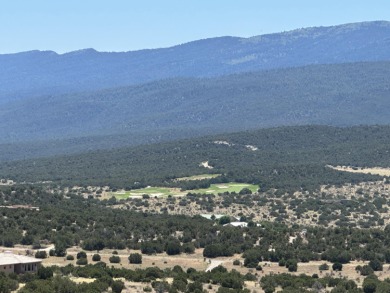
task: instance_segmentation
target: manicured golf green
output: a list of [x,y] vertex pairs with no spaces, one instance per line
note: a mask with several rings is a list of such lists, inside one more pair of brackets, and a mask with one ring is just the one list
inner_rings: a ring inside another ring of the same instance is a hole
[[226,192],[234,192],[238,193],[240,191],[244,188],[247,188],[254,192],[259,188],[257,185],[242,183],[229,182],[231,183],[215,184],[211,184],[210,188],[203,189],[199,189],[182,191],[178,188],[153,187],[149,187],[141,189],[137,189],[126,191],[119,191],[111,194],[119,199],[125,199],[129,197],[136,196],[140,196],[144,194],[147,194],[151,196],[166,196],[170,195],[175,196],[182,196],[190,192],[193,193],[197,193],[216,194]]
[[257,191],[259,187],[256,185],[249,184],[243,183],[239,183],[229,182],[231,183],[219,184],[211,184],[209,188],[205,189],[200,189],[189,191],[186,192],[204,193],[211,193],[216,194],[226,192],[236,192],[236,193],[240,192],[243,188],[247,188],[251,190],[253,192]]

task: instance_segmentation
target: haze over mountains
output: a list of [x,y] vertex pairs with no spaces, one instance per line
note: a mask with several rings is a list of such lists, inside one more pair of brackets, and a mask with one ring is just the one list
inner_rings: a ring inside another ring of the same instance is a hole
[[65,93],[77,91],[93,90],[134,84],[175,77],[210,77],[235,73],[268,69],[302,66],[312,64],[322,64],[386,60],[390,59],[390,22],[380,21],[349,24],[330,27],[319,27],[302,29],[286,32],[245,38],[233,37],[224,37],[201,40],[169,48],[115,53],[104,53],[89,49],[72,52],[60,55],[51,51],[33,51],[14,54],[0,55],[0,99],[5,100],[35,95]]
[[[12,144],[17,142],[26,154],[26,148],[40,149],[39,141],[58,140],[53,145],[54,150],[50,151],[50,144],[43,142],[49,149],[47,154],[81,151],[85,145],[88,149],[112,147],[116,143],[122,145],[145,143],[206,134],[285,125],[321,124],[342,126],[365,124],[389,124],[390,96],[390,22],[378,21],[327,27],[310,28],[248,38],[224,37],[197,41],[169,48],[118,53],[102,53],[89,49],[60,55],[50,51],[34,51],[15,54],[0,55],[0,135],[1,151],[13,149]],[[20,153],[9,157],[20,158]],[[30,142],[23,146],[22,141]],[[39,156],[44,154],[32,151]],[[63,144],[57,142],[66,139]]]

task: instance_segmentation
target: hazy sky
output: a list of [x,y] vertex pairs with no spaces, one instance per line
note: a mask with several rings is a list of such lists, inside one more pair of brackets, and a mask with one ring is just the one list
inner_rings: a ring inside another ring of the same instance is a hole
[[94,48],[100,51],[126,51],[147,48],[166,47],[198,39],[228,35],[245,37],[311,26],[325,26],[353,22],[376,20],[390,20],[390,0],[384,0],[230,0],[73,0],[0,0],[0,53],[10,53],[36,49],[43,50],[53,50],[61,53],[84,48]]

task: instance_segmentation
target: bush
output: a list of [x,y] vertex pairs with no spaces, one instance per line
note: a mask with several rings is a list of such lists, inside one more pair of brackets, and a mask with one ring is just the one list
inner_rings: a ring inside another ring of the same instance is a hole
[[175,241],[171,241],[167,243],[166,249],[166,253],[169,255],[176,255],[181,253],[181,247],[179,242]]
[[195,252],[195,247],[193,243],[185,243],[185,245],[184,243],[182,247],[184,252],[184,253],[191,254]]
[[368,265],[375,271],[383,271],[383,265],[379,260],[375,259],[373,260],[371,260]]
[[212,258],[220,256],[231,256],[235,253],[234,252],[231,248],[226,245],[218,244],[208,244],[210,245],[206,245],[203,252],[203,256],[206,257]]
[[118,253],[115,249],[112,253],[112,254],[117,255],[118,255]]
[[370,275],[374,273],[374,271],[371,266],[367,265],[363,265],[365,266],[360,266],[356,267],[356,270],[359,271],[362,276],[366,276]]
[[247,188],[244,188],[240,190],[239,195],[248,195],[252,194],[252,191],[251,190]]
[[47,252],[45,251],[37,251],[35,254],[35,258],[43,259],[47,258]]
[[100,261],[101,260],[101,256],[98,254],[94,254],[92,257],[92,261]]
[[56,243],[55,245],[54,254],[58,257],[62,257],[66,256],[67,252],[66,251],[66,245],[63,243]]
[[68,255],[67,254],[66,259],[70,261],[74,260],[74,256],[72,255]]
[[76,264],[79,265],[87,265],[88,264],[88,260],[85,258],[81,258],[77,260]]
[[233,261],[233,265],[238,266],[242,263],[237,259]]
[[112,255],[109,259],[110,263],[120,263],[121,260],[119,256],[116,255]]
[[84,251],[80,251],[82,252],[78,252],[77,255],[77,259],[83,258],[87,258],[86,252]]
[[52,277],[53,277],[53,269],[50,267],[48,267],[40,266],[37,272],[39,279],[48,279]]
[[229,216],[223,216],[219,219],[218,223],[221,225],[224,225],[230,223],[231,221]]
[[55,256],[55,251],[56,250],[53,249],[49,250],[49,256]]
[[121,281],[113,281],[112,286],[111,284],[112,292],[115,293],[121,293],[122,291],[125,287],[123,282]]
[[281,259],[280,261],[279,259],[278,265],[282,267],[286,265],[286,263],[285,259]]
[[134,264],[142,264],[142,255],[138,253],[133,253],[128,257],[129,263]]
[[335,271],[342,271],[342,269],[343,265],[339,262],[337,262],[332,265],[332,269]]
[[363,285],[363,289],[364,293],[372,293],[376,292],[377,286],[377,281],[371,278],[368,277],[364,280]]
[[320,271],[324,271],[329,270],[329,265],[325,263],[324,263],[320,265],[319,268]]
[[298,267],[298,264],[296,260],[291,259],[286,262],[286,267],[287,267],[289,272],[296,272]]

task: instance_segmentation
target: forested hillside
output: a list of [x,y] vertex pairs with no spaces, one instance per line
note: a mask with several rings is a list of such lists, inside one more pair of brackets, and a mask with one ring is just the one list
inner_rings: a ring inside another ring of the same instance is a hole
[[[0,178],[14,179],[18,182],[26,181],[33,182],[49,180],[68,185],[78,184],[103,186],[108,185],[114,188],[137,188],[151,185],[191,187],[188,184],[172,181],[173,178],[206,173],[224,174],[207,182],[222,182],[235,181],[259,184],[262,189],[277,188],[286,190],[307,189],[317,188],[321,184],[337,184],[373,180],[383,180],[379,176],[339,172],[326,167],[326,165],[373,166],[390,167],[390,159],[388,147],[390,143],[390,126],[368,126],[343,128],[319,126],[302,126],[300,127],[285,127],[243,132],[157,144],[103,151],[95,151],[82,154],[3,163],[0,166]],[[214,168],[209,170],[199,164],[206,161]]]
[[150,134],[155,135],[171,132],[186,133],[187,138],[193,134],[227,132],[273,126],[313,124],[337,125],[386,124],[390,122],[388,111],[390,107],[390,88],[387,80],[390,75],[390,62],[385,62],[320,65],[240,74],[208,79],[175,79],[128,87],[77,94],[41,97],[10,103],[0,109],[0,142],[31,141],[99,135],[134,135],[135,141],[137,136]]
[[246,38],[224,37],[201,40],[168,48],[127,52],[98,52],[92,49],[82,50],[60,55],[51,51],[34,51],[15,54],[0,55],[0,103],[6,101],[38,95],[64,93],[92,90],[135,84],[155,80],[178,77],[208,77],[249,71],[300,66],[311,64],[322,64],[386,60],[390,60],[390,26],[387,21],[349,24],[329,27],[320,27],[300,29],[292,31]]

